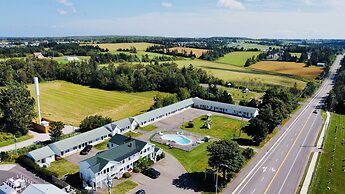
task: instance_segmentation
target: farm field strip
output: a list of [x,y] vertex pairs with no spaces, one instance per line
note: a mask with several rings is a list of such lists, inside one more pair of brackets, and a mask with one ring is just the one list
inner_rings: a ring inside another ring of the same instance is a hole
[[311,79],[313,79],[319,76],[322,72],[322,68],[314,66],[306,67],[304,63],[287,62],[267,61],[261,61],[251,66],[250,67],[250,68],[260,70],[274,72],[284,74],[293,75]]
[[248,58],[252,58],[254,56],[255,59],[261,52],[260,52],[243,51],[239,52],[232,52],[225,55],[225,56],[218,59],[217,62],[227,64],[233,65],[241,67],[243,67]]
[[91,44],[83,44],[86,45],[90,45],[95,46],[97,45],[101,48],[106,49],[106,48],[110,51],[116,51],[121,48],[122,49],[129,49],[130,47],[134,47],[138,50],[145,51],[147,47],[155,45],[155,44],[143,42],[138,42],[134,43],[109,43]]

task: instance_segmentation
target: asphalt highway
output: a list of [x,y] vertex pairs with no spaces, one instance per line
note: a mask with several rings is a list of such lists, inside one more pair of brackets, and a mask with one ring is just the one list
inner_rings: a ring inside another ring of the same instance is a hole
[[323,124],[323,120],[319,109],[322,104],[323,99],[327,96],[332,87],[332,82],[337,70],[340,66],[341,55],[339,55],[331,68],[330,73],[316,93],[303,104],[299,111],[292,115],[290,120],[283,126],[280,129],[276,136],[270,140],[266,146],[260,150],[256,156],[239,174],[222,193],[245,194],[255,194],[259,193],[276,194],[291,194],[296,192],[305,170],[311,152],[315,149],[314,144]]

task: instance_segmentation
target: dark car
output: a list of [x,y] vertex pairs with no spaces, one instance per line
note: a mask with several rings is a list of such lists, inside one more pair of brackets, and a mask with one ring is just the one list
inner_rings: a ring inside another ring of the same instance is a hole
[[137,191],[136,190],[135,194],[146,194],[145,190],[141,189]]
[[92,147],[92,145],[88,145],[85,147],[84,148],[80,153],[82,155],[86,155],[91,151]]
[[317,114],[317,110],[314,110],[313,113],[316,114]]
[[143,174],[153,179],[155,179],[159,177],[160,176],[160,172],[156,170],[153,168],[148,168],[146,169],[145,169],[142,171],[142,175]]

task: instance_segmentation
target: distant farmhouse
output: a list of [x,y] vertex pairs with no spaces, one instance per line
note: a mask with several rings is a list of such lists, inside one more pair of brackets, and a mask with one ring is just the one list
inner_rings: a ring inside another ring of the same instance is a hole
[[196,97],[187,99],[179,102],[138,115],[117,121],[78,135],[53,143],[39,149],[30,152],[26,155],[40,166],[49,166],[51,162],[55,161],[55,157],[65,157],[83,149],[88,145],[95,145],[101,143],[107,139],[111,138],[108,145],[109,150],[99,154],[80,163],[80,177],[89,182],[91,181],[93,186],[97,187],[101,185],[101,182],[110,171],[113,177],[121,177],[123,173],[132,170],[133,163],[141,157],[148,157],[154,161],[156,160],[156,156],[163,152],[152,144],[120,135],[133,130],[139,127],[145,126],[162,119],[183,111],[192,107],[248,118],[256,117],[259,113],[258,109],[254,108],[224,103],[201,99]]
[[114,178],[121,178],[125,172],[132,171],[134,167],[134,163],[138,161],[141,158],[148,158],[155,162],[158,156],[162,153],[161,149],[155,147],[155,145],[150,143],[131,138],[120,134],[115,134],[110,140],[108,144],[108,150],[98,154],[90,158],[79,163],[80,169],[80,177],[86,182],[94,188],[101,187],[103,182],[107,179],[108,175]]
[[45,58],[41,52],[34,52],[33,55],[34,58],[41,59]]
[[64,60],[69,61],[79,61],[79,58],[76,56],[66,56],[65,55]]

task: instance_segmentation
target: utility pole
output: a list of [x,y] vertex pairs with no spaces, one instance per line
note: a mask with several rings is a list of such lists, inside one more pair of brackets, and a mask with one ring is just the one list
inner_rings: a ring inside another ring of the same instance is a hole
[[14,139],[15,146],[15,150],[16,156],[18,155],[17,152],[17,139],[15,135],[13,135]]
[[106,184],[108,189],[108,194],[111,194],[112,183],[112,179],[110,175],[108,173],[107,178],[105,181]]

